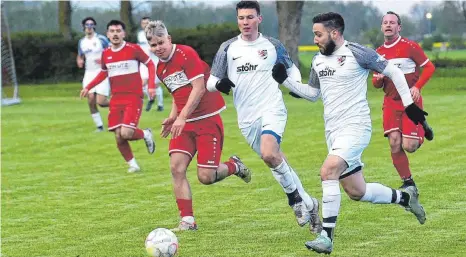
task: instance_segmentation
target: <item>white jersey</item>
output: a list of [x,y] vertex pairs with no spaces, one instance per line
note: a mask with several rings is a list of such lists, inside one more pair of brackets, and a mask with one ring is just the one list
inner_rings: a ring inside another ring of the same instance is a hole
[[319,88],[324,107],[324,118],[326,131],[330,133],[341,128],[347,127],[352,124],[371,125],[370,111],[367,100],[367,80],[370,69],[381,73],[385,69],[388,63],[383,57],[379,55],[372,49],[363,46],[359,44],[345,41],[345,43],[330,56],[326,56],[319,53],[314,56],[310,73],[309,83],[310,87]]
[[246,41],[242,39],[240,35],[225,42],[221,45],[214,59],[210,74],[220,79],[228,77],[235,85],[233,89],[233,99],[238,115],[238,123],[240,128],[244,128],[250,126],[265,113],[275,110],[286,110],[283,99],[282,93],[277,82],[272,78],[272,68],[278,62],[284,63],[287,69],[292,67],[293,63],[281,42],[276,39],[259,34],[259,37],[254,41]]
[[95,33],[92,38],[84,37],[78,41],[78,54],[85,57],[85,72],[97,72],[101,70],[101,64],[96,62],[96,60],[100,60],[103,50],[109,46],[109,42],[107,38],[99,34]]
[[140,30],[137,34],[137,42],[141,47],[147,55],[149,55],[151,54],[149,44],[146,37],[145,32],[142,30]]

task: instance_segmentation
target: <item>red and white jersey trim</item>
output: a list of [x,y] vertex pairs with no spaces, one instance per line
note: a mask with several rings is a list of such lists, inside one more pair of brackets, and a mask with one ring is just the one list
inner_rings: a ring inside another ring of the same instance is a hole
[[199,120],[214,116],[215,115],[219,114],[221,112],[226,109],[226,106],[223,106],[223,107],[216,111],[211,113],[196,117],[195,118],[187,119],[186,122],[190,122]]
[[397,40],[391,44],[390,45],[386,45],[384,42],[384,47],[386,48],[390,48],[394,46],[400,41],[402,37],[400,35]]

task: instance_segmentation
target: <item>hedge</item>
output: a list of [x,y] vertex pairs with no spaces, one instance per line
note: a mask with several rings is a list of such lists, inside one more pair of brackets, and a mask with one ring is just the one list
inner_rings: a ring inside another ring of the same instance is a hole
[[[77,44],[82,34],[73,34],[73,40],[65,40],[57,33],[29,32],[23,33],[12,34],[11,39],[15,62],[17,76],[20,83],[33,82],[48,82],[81,81],[84,71],[76,66]],[[197,51],[202,59],[211,64],[214,57],[221,43],[239,34],[237,26],[233,24],[222,24],[218,25],[199,26],[192,29],[179,29],[171,31],[173,43],[190,45]],[[132,36],[128,38],[134,38],[134,34]]]
[[432,61],[436,68],[466,68],[466,60],[464,59],[451,59],[443,58],[441,59],[436,59],[432,60]]

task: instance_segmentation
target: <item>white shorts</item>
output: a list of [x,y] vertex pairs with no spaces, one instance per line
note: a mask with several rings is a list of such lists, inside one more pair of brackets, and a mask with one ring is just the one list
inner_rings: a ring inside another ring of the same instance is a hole
[[329,155],[335,155],[341,157],[347,163],[348,167],[340,176],[341,179],[354,173],[362,169],[364,165],[361,160],[362,153],[369,143],[371,138],[372,129],[370,124],[355,124],[353,125],[349,125],[332,132],[326,131],[326,138]]
[[[96,93],[100,95],[109,96],[110,86],[108,78],[107,78],[95,87],[90,90],[89,93]],[[86,71],[82,82],[83,88],[87,86],[99,73],[101,71],[91,71],[93,72]]]
[[244,128],[240,128],[242,134],[246,139],[251,148],[261,157],[260,144],[261,146],[261,136],[264,134],[269,134],[275,136],[277,139],[278,144],[280,144],[285,130],[287,119],[287,110],[275,110],[263,114],[261,118],[252,123],[252,125]]

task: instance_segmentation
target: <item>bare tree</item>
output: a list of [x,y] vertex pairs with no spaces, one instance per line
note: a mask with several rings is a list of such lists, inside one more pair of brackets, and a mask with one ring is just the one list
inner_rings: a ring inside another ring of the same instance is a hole
[[279,39],[284,45],[291,57],[295,65],[299,67],[299,63],[298,48],[300,36],[301,19],[304,1],[276,1],[276,8],[278,16]]
[[69,40],[72,38],[71,29],[71,16],[72,10],[70,1],[58,1],[58,16],[59,30],[61,34],[62,34],[64,38]]
[[133,9],[131,1],[126,0],[121,0],[120,3],[120,18],[126,25],[126,31],[131,34],[135,32],[137,29],[137,28],[134,23],[132,13]]
[[465,19],[466,22],[466,1],[461,1],[461,3],[463,15]]

